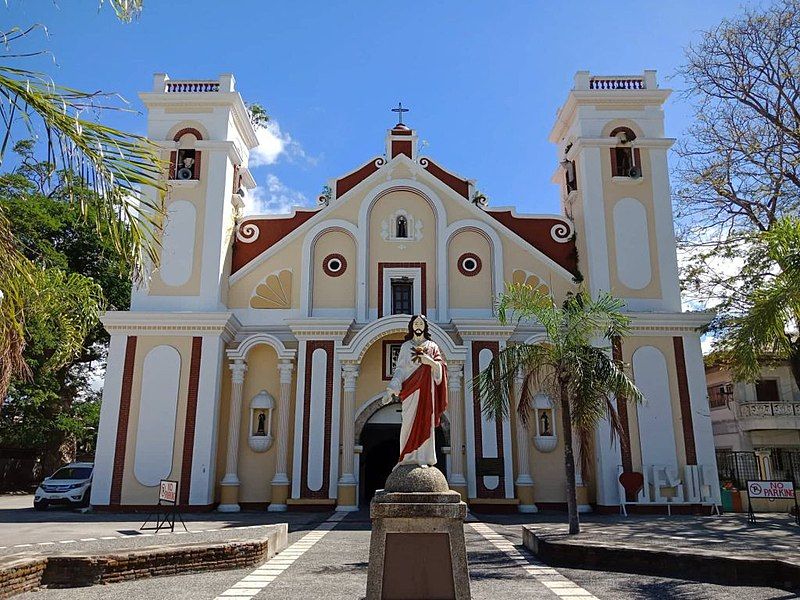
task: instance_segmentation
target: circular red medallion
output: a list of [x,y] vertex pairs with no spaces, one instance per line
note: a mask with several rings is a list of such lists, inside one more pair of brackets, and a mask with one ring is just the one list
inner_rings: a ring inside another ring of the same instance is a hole
[[461,274],[471,277],[476,275],[481,271],[482,265],[480,257],[473,253],[465,253],[460,256],[457,263],[458,268]]
[[340,254],[334,253],[334,254],[327,255],[323,261],[322,267],[325,274],[331,277],[337,277],[342,275],[346,271],[347,265],[346,259]]

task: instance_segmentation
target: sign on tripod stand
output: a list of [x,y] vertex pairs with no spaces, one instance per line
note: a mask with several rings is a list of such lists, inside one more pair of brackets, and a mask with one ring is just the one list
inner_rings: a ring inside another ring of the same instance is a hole
[[[160,480],[159,487],[158,501],[155,513],[150,513],[144,523],[139,530],[153,530],[157,532],[161,529],[169,528],[170,532],[174,532],[174,528],[176,519],[180,521],[183,526],[185,531],[189,532],[178,509],[178,482],[173,480]],[[147,526],[151,519],[155,515],[154,526]]]

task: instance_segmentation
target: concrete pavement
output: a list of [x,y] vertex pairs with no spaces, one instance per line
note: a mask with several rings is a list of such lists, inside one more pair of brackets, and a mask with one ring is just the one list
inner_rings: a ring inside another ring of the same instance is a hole
[[[314,519],[290,528],[290,543],[296,543],[257,570],[261,576],[253,576],[254,569],[250,569],[149,579],[90,588],[43,590],[19,596],[23,600],[68,600],[91,599],[116,600],[141,598],[177,600],[227,598],[252,598],[256,600],[309,599],[337,600],[362,598],[365,592],[370,523],[366,512],[347,515],[322,536],[314,530],[330,515],[314,515]],[[738,600],[785,600],[796,597],[781,590],[766,588],[725,587],[673,579],[571,569],[550,569],[540,563],[521,546],[521,527],[514,523],[489,522],[465,525],[473,596],[477,600],[515,600],[520,598],[563,599],[640,599],[723,600],[735,595]],[[267,581],[267,585],[249,596],[248,578],[252,581]]]

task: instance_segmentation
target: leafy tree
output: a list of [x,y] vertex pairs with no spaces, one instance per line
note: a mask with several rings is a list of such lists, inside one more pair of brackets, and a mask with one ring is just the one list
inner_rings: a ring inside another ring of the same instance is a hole
[[[159,180],[164,168],[159,149],[144,137],[123,132],[104,125],[91,117],[109,110],[127,110],[119,104],[113,94],[80,91],[56,84],[45,74],[22,68],[13,64],[31,55],[12,53],[13,43],[43,28],[36,25],[27,28],[13,27],[1,33],[6,51],[0,65],[0,168],[14,140],[33,138],[37,142],[28,149],[43,154],[45,159],[34,163],[42,170],[24,175],[39,186],[39,193],[51,193],[51,177],[57,177],[61,195],[75,207],[83,220],[91,224],[108,239],[127,264],[131,265],[134,277],[141,278],[147,265],[158,265],[158,234],[165,214],[162,193],[152,197],[140,193],[145,185],[163,191],[163,184]],[[58,279],[41,271],[45,268],[29,259],[20,251],[9,216],[0,207],[0,407],[12,378],[31,377],[33,368],[25,360],[25,346],[29,338],[27,322],[39,311],[57,310],[59,305],[45,303]],[[129,21],[138,16],[142,7],[142,0],[107,0],[121,21]],[[81,344],[65,347],[82,336],[64,337],[65,348],[50,358],[60,357],[62,367],[81,351]],[[58,314],[52,313],[54,323],[68,325],[68,319],[58,323]],[[76,284],[70,278],[63,284]]]
[[[55,181],[49,196],[43,194],[37,182],[29,179],[30,173],[43,172],[43,168],[28,155],[29,143],[18,143],[15,148],[21,153],[20,167],[13,173],[0,176],[0,209],[7,217],[16,235],[16,241],[21,258],[32,266],[31,275],[35,292],[26,298],[25,357],[31,376],[12,382],[5,407],[0,417],[0,443],[9,446],[43,449],[45,470],[49,470],[74,457],[76,449],[90,450],[93,446],[99,412],[99,397],[91,389],[91,378],[99,361],[104,357],[107,337],[98,320],[101,308],[127,309],[130,296],[130,268],[105,232],[83,217],[78,207],[70,202],[62,185]],[[88,197],[94,193],[89,190],[73,189],[71,194]]]
[[687,84],[686,95],[696,103],[695,118],[684,143],[678,146],[679,162],[675,174],[676,185],[675,200],[683,262],[682,281],[698,300],[718,306],[721,321],[747,308],[749,296],[773,265],[766,264],[758,249],[752,246],[752,233],[770,231],[782,216],[796,214],[800,208],[800,9],[800,0],[779,0],[766,7],[747,8],[740,16],[722,21],[718,26],[701,34],[699,42],[687,48],[686,63],[679,72]]
[[796,383],[800,388],[800,335],[797,330],[800,323],[800,220],[796,217],[786,217],[776,222],[769,230],[754,237],[752,245],[774,268],[752,289],[744,296],[744,311],[724,319],[719,348],[718,358],[732,367],[737,380],[753,381],[759,378],[762,363],[778,360],[787,360]]
[[609,349],[596,344],[627,335],[630,320],[620,311],[624,305],[620,300],[604,293],[594,300],[583,290],[568,295],[559,307],[548,294],[526,284],[509,284],[500,296],[497,316],[502,324],[523,321],[535,322],[545,329],[546,340],[540,343],[510,345],[499,353],[473,382],[473,388],[483,402],[483,411],[495,418],[501,418],[514,408],[514,383],[517,373],[524,374],[523,390],[516,409],[524,424],[529,422],[533,395],[541,391],[559,399],[564,442],[564,454],[570,534],[580,533],[576,492],[573,430],[581,443],[581,460],[587,466],[592,437],[600,420],[608,417],[613,437],[621,431],[621,424],[613,402],[613,398],[640,401],[643,395],[626,374],[622,364],[610,356]]

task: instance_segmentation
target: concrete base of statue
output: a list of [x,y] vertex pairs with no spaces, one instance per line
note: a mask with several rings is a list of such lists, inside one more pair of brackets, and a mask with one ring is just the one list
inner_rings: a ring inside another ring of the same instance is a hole
[[434,467],[423,468],[415,465],[404,465],[396,468],[387,479],[385,490],[377,491],[370,505],[372,524],[366,600],[465,600],[471,597],[463,523],[468,509],[457,491],[451,491],[443,474]]

